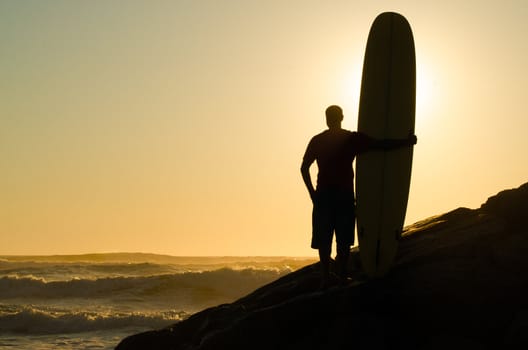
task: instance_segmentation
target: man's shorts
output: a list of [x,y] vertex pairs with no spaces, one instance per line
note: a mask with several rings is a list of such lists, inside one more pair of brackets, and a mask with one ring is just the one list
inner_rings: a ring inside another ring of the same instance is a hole
[[317,191],[314,202],[314,206],[312,216],[312,238],[311,247],[315,249],[331,247],[334,232],[335,230],[337,244],[342,246],[345,245],[352,246],[354,243],[355,219],[355,204],[354,193],[349,191],[328,190]]

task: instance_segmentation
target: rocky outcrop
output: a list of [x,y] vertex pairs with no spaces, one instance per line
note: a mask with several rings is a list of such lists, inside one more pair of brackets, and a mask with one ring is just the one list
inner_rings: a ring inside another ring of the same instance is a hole
[[438,349],[451,348],[474,349],[528,349],[528,183],[517,189],[504,191],[490,198],[478,209],[460,208],[446,214],[427,219],[406,228],[401,241],[399,252],[392,271],[382,279],[366,281],[362,279],[357,249],[353,251],[350,266],[351,277],[355,281],[344,287],[337,286],[324,291],[318,291],[319,271],[317,264],[307,266],[257,290],[236,302],[207,309],[167,328],[130,336],[117,345],[119,350],[145,349],[303,349]]

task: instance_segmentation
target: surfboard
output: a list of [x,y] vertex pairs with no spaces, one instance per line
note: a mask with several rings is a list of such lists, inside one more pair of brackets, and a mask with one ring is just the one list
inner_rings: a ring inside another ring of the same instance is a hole
[[[358,131],[377,139],[406,139],[410,132],[414,133],[415,115],[416,71],[414,39],[411,28],[407,20],[399,13],[387,12],[381,14],[373,21],[369,34],[364,59],[361,86],[358,122]],[[404,224],[411,178],[413,146],[387,151],[370,151],[359,155],[356,162],[357,229],[361,262],[365,273],[371,277],[381,277],[389,271],[397,252],[398,244]]]

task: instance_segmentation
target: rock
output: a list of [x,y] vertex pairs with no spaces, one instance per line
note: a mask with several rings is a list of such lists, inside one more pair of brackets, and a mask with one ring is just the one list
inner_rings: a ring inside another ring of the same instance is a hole
[[528,183],[527,183],[516,189],[505,190],[500,192],[496,195],[491,197],[481,206],[481,210],[487,213],[497,216],[511,229],[526,229],[526,220],[528,217]]
[[354,282],[344,287],[335,287],[323,292],[317,290],[319,283],[319,264],[307,266],[275,281],[232,303],[206,309],[165,329],[137,334],[125,339],[115,348],[121,350],[144,349],[181,349],[194,350],[217,349],[330,349],[334,348],[373,349],[442,349],[446,348],[483,349],[513,349],[528,348],[528,232],[526,220],[528,212],[528,183],[517,189],[504,191],[490,198],[478,210],[460,208],[446,214],[426,219],[406,228],[403,234],[398,255],[392,271],[382,279],[365,281],[362,277],[357,249],[353,250],[349,269]]

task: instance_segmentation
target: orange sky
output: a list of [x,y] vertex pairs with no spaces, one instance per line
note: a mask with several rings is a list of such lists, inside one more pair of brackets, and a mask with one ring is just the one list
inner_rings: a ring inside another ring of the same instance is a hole
[[414,31],[417,51],[418,96],[415,156],[407,219],[408,224],[461,206],[478,207],[490,194],[527,182],[528,121],[526,117],[528,42],[528,6],[522,1],[502,1],[492,5],[478,1],[444,1],[434,4],[411,1],[290,1],[156,1],[109,3],[105,2],[33,1],[0,3],[0,90],[1,121],[0,142],[0,254],[69,254],[95,252],[135,251],[181,255],[265,255],[310,256],[310,202],[298,170],[308,139],[324,129],[324,110],[328,104],[342,104],[345,114],[344,128],[355,129],[361,67],[369,26],[378,13],[392,9],[406,15]]

